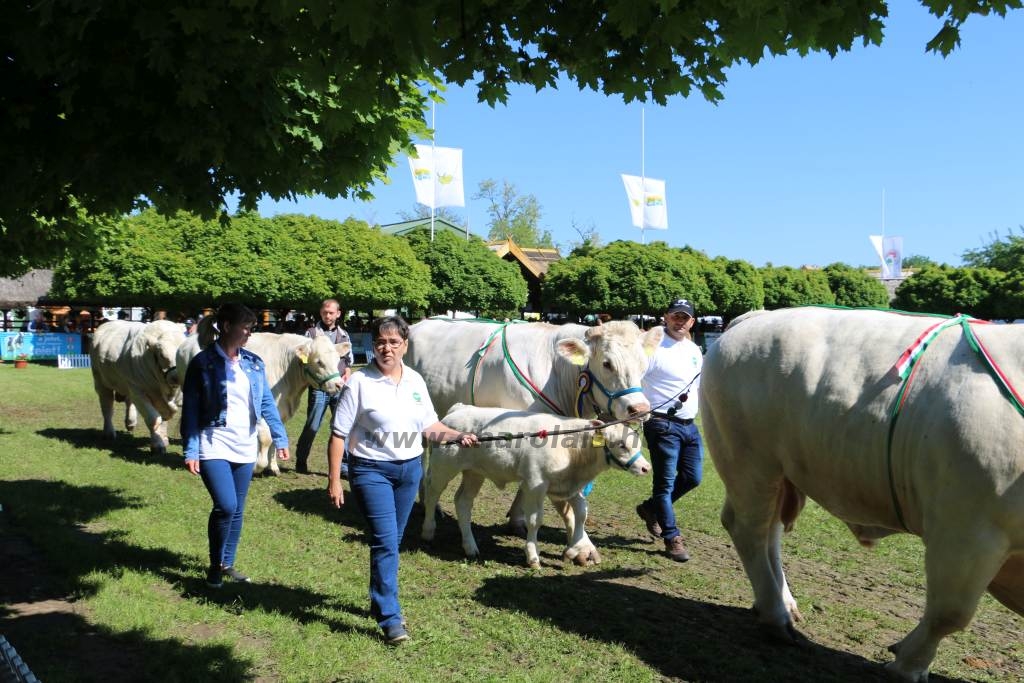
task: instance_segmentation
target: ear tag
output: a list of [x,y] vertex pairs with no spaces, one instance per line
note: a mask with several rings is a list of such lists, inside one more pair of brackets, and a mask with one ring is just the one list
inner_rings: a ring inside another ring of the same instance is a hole
[[298,351],[297,355],[303,364],[308,364],[308,353],[304,351]]
[[592,443],[593,447],[601,447],[605,445],[605,440],[603,435],[600,431],[595,431],[593,436]]
[[570,361],[573,365],[582,366],[586,364],[586,359],[584,355],[579,353],[571,355]]

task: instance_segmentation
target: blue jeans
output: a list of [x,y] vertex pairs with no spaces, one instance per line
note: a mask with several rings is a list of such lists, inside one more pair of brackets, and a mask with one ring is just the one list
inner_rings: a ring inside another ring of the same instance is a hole
[[307,463],[310,450],[323,420],[327,407],[330,406],[333,418],[342,392],[331,394],[311,388],[308,392],[307,409],[307,419],[297,445],[295,455],[297,463]]
[[213,508],[209,517],[208,530],[210,561],[211,567],[233,567],[243,524],[243,516],[247,494],[252,477],[255,463],[236,463],[221,459],[201,460],[200,475],[213,501]]
[[668,540],[680,535],[672,505],[685,494],[699,485],[702,479],[702,467],[703,453],[701,436],[695,423],[685,425],[655,417],[644,422],[644,433],[653,468],[652,497],[643,504],[654,512],[662,529],[662,538]]
[[398,462],[379,461],[350,456],[349,474],[352,493],[368,524],[370,548],[370,583],[369,590],[372,614],[382,629],[401,624],[402,618],[398,597],[399,546],[415,500],[422,475],[421,457]]

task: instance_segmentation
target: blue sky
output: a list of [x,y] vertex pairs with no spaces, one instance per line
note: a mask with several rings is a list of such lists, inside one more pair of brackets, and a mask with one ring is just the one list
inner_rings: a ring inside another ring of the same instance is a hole
[[[666,180],[669,231],[646,231],[646,241],[661,239],[674,246],[690,245],[711,255],[778,265],[874,264],[877,259],[867,236],[882,232],[884,191],[884,233],[904,237],[904,255],[921,254],[943,263],[961,264],[960,254],[1024,224],[1024,137],[1019,126],[1024,109],[1024,10],[1006,17],[971,17],[962,31],[962,47],[945,59],[923,49],[941,25],[918,2],[892,2],[883,47],[861,48],[837,55],[788,56],[730,70],[722,103],[713,106],[697,96],[673,98],[666,107],[648,104],[645,111],[645,175]],[[641,174],[641,105],[586,91],[567,83],[559,90],[514,89],[506,107],[477,104],[474,88],[450,88],[436,113],[438,145],[463,148],[467,216],[473,233],[487,234],[486,205],[471,197],[481,179],[509,180],[523,193],[535,194],[543,209],[541,227],[550,230],[563,251],[579,237],[572,226],[595,227],[603,242],[641,239],[640,231],[632,227],[620,173]],[[399,221],[415,202],[407,159],[400,155],[387,183],[374,186],[374,202],[304,198],[295,203],[261,201],[261,213],[299,212],[342,220],[350,216],[380,224]]]

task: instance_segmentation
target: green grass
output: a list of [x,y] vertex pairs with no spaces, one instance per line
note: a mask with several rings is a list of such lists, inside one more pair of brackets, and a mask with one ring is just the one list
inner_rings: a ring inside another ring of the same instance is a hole
[[[542,569],[525,569],[522,540],[504,535],[501,525],[513,492],[486,486],[477,503],[475,527],[484,562],[463,561],[452,505],[454,483],[441,500],[446,514],[431,548],[418,541],[422,510],[414,510],[402,556],[401,593],[413,640],[398,649],[383,645],[367,609],[368,554],[361,517],[353,507],[329,508],[325,488],[326,423],[314,448],[311,466],[320,476],[298,476],[288,468],[280,478],[257,478],[251,489],[238,564],[256,582],[212,592],[202,583],[209,499],[201,483],[183,469],[176,438],[167,457],[150,457],[145,429],[105,443],[89,372],[32,365],[24,371],[0,364],[0,536],[10,548],[13,539],[25,539],[38,552],[17,555],[17,564],[32,580],[6,582],[0,628],[43,681],[132,680],[183,681],[436,681],[882,680],[881,664],[892,659],[883,648],[913,628],[923,604],[922,548],[915,537],[888,538],[876,552],[860,549],[844,526],[811,503],[784,544],[788,577],[805,617],[801,647],[778,647],[764,641],[749,610],[751,590],[717,517],[724,491],[708,459],[703,485],[677,507],[694,560],[684,565],[672,563],[646,535],[632,508],[649,493],[650,480],[609,471],[600,477],[591,499],[590,534],[605,558],[598,568],[564,567],[560,561],[563,534],[550,507],[541,533]],[[1020,619],[986,598],[970,630],[944,640],[933,668],[933,679],[1008,680],[1024,677]],[[46,600],[70,599],[70,613],[47,613]],[[288,426],[294,441],[301,429],[304,405]]]

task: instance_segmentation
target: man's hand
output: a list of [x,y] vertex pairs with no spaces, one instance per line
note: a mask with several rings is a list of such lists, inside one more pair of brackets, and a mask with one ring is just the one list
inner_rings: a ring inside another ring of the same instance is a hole
[[286,446],[285,448],[281,448],[277,449],[276,453],[279,460],[286,461],[290,459],[290,454],[289,450]]

